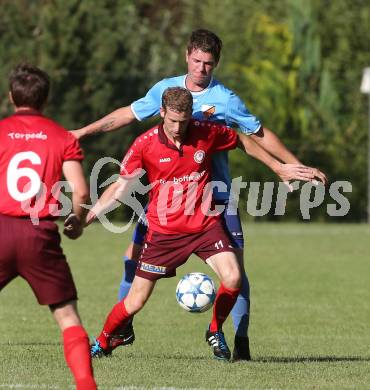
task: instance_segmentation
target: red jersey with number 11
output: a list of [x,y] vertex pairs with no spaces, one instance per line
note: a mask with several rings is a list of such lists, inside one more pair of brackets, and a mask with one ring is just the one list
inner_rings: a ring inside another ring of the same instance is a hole
[[61,179],[63,162],[67,160],[83,160],[83,155],[78,142],[73,135],[53,121],[43,116],[39,112],[32,110],[24,110],[0,121],[0,214],[19,217],[37,214],[38,219],[57,215],[59,190],[58,183]]
[[190,120],[186,135],[179,149],[167,138],[162,125],[156,126],[137,138],[127,153],[121,164],[121,177],[129,177],[140,168],[146,171],[149,181],[153,186],[149,194],[149,202],[147,216],[150,230],[168,234],[185,233],[196,233],[211,227],[220,216],[212,212],[211,202],[212,198],[212,187],[207,185],[211,179],[211,158],[214,153],[235,148],[238,143],[238,137],[236,131],[213,122]]

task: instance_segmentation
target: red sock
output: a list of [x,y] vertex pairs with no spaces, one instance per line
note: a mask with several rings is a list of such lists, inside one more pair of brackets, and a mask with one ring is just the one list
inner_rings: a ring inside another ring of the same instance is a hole
[[108,347],[110,337],[118,327],[124,326],[133,315],[129,315],[125,307],[124,299],[116,304],[111,311],[108,316],[105,323],[102,331],[97,338],[102,348],[105,349]]
[[215,332],[222,329],[222,325],[232,309],[240,292],[240,288],[232,289],[225,287],[222,283],[219,289],[218,289],[214,304],[213,311],[213,315],[212,320],[210,326],[210,331]]
[[77,390],[96,390],[97,388],[93,375],[93,371],[91,363],[90,351],[88,335],[87,334],[82,326],[71,326],[63,331],[63,339],[65,359],[75,379]]

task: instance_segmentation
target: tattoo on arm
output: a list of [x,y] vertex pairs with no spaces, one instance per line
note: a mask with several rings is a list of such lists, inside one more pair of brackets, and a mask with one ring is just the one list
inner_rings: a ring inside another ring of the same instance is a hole
[[114,126],[116,118],[112,118],[106,122],[102,124],[99,130],[102,132],[106,132],[111,130]]

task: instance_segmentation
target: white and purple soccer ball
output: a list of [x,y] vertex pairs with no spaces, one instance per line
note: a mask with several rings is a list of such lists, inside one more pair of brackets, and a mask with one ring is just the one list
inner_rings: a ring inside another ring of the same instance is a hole
[[197,313],[201,313],[206,311],[212,306],[216,296],[216,289],[213,281],[207,274],[196,272],[194,273],[189,273],[183,276],[179,282],[176,289],[176,299],[179,305],[188,312]]

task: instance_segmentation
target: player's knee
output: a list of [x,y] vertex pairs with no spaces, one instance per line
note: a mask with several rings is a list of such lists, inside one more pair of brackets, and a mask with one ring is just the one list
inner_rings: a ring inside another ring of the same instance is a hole
[[129,258],[127,259],[132,259],[133,249],[133,243],[131,242],[127,248],[125,252],[125,257]]
[[240,287],[241,283],[241,275],[240,271],[238,267],[231,267],[223,276],[222,283],[223,283],[225,287],[235,289]]
[[128,247],[125,253],[125,256],[129,259],[137,262],[139,259],[141,253],[142,247],[142,246],[137,244],[133,242],[131,242]]
[[59,327],[62,331],[67,328],[73,326],[81,326],[81,321],[77,311],[76,301],[72,301],[64,303],[53,305],[48,305]]
[[230,280],[230,288],[240,288],[241,284],[241,275],[239,270],[237,269],[231,273]]
[[135,296],[131,296],[129,300],[128,297],[125,301],[125,305],[127,312],[131,315],[133,315],[137,313],[142,309],[145,304],[147,300],[147,298],[141,295],[137,295]]

